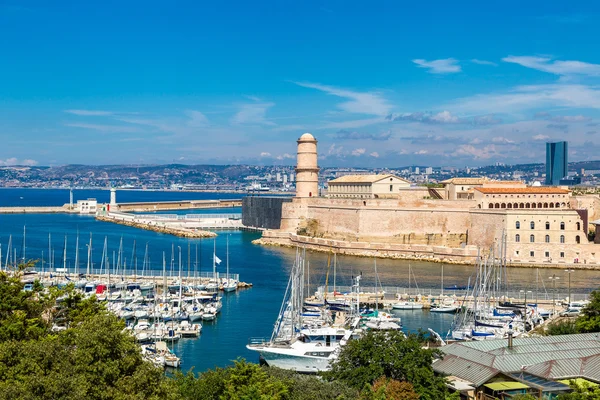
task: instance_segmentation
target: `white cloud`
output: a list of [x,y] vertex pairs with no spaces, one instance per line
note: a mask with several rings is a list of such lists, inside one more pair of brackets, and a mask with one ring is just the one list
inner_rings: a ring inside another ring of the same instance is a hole
[[536,135],[531,138],[536,141],[544,141],[550,139],[550,137],[546,135],[540,134]]
[[70,109],[68,110],[64,110],[64,112],[71,114],[82,116],[111,116],[116,114],[118,113],[110,111],[94,110],[86,110],[74,109]]
[[386,99],[381,96],[381,94],[374,92],[359,92],[326,85],[304,82],[294,82],[295,84],[304,87],[318,90],[334,96],[349,99],[349,101],[338,104],[338,108],[344,111],[351,113],[374,115],[384,116],[390,112],[391,108]]
[[129,126],[105,125],[97,124],[75,123],[66,123],[65,126],[76,128],[88,129],[106,133],[131,133],[140,132],[140,128]]
[[551,117],[552,121],[561,122],[586,122],[591,121],[591,118],[583,115],[574,115],[572,116],[559,116]]
[[343,146],[336,146],[336,144],[332,144],[329,148],[327,153],[328,155],[332,155],[339,156],[343,154]]
[[365,154],[366,150],[365,148],[359,148],[352,150],[351,154],[353,155],[351,156],[363,156],[361,155]]
[[436,122],[445,123],[455,123],[459,122],[459,118],[458,117],[453,115],[448,111],[443,111],[439,113],[432,116],[431,117],[432,120]]
[[0,166],[13,166],[17,165],[24,166],[34,166],[38,164],[39,163],[35,160],[29,159],[19,160],[15,157],[11,157],[4,160],[0,159]]
[[239,110],[231,119],[232,124],[237,125],[263,125],[274,126],[276,124],[266,118],[266,114],[269,108],[273,107],[275,103],[248,103],[241,105]]
[[474,113],[502,113],[521,112],[525,110],[546,107],[596,108],[600,110],[600,88],[581,84],[571,84],[558,83],[554,84],[519,86],[503,93],[489,94],[483,94],[457,100],[454,104],[448,104],[443,106],[456,111]]
[[261,152],[260,155],[260,157],[271,157],[271,153],[267,152]]
[[379,157],[379,153],[377,152],[371,152],[369,155],[372,157],[377,158]]
[[493,143],[504,144],[513,144],[516,142],[512,140],[504,137],[495,137],[491,139]]
[[202,112],[194,110],[186,110],[185,113],[190,119],[187,123],[189,127],[205,127],[209,125],[209,123],[208,119]]
[[571,60],[567,61],[552,60],[552,58],[532,56],[509,56],[502,59],[504,62],[515,63],[525,67],[535,69],[541,71],[558,75],[575,75],[600,76],[600,64],[593,64],[580,61]]
[[415,151],[414,154],[417,155],[421,155],[428,154],[429,152],[428,150],[422,149],[421,150]]
[[471,59],[470,61],[475,64],[482,65],[497,66],[498,64],[493,62],[484,60],[476,59]]
[[488,159],[498,154],[496,151],[495,145],[489,145],[482,147],[476,147],[472,145],[460,145],[457,149],[453,154],[455,156],[469,156],[475,159]]
[[276,158],[277,160],[292,159],[294,158],[294,156],[287,153],[283,153],[285,154],[279,155]]
[[326,129],[354,129],[385,122],[385,118],[380,117],[376,118],[373,118],[357,120],[342,121],[336,122],[332,122],[324,124],[321,128]]
[[456,59],[452,58],[442,59],[428,61],[423,59],[415,59],[411,61],[416,64],[423,68],[428,68],[430,73],[439,74],[456,73],[461,71],[461,67]]

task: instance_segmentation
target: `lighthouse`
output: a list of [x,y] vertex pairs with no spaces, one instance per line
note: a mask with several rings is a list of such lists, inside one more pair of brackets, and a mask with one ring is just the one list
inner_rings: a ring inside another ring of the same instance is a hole
[[304,133],[297,141],[297,155],[296,178],[296,197],[300,198],[313,197],[318,197],[318,175],[319,169],[317,161],[317,141],[311,133]]

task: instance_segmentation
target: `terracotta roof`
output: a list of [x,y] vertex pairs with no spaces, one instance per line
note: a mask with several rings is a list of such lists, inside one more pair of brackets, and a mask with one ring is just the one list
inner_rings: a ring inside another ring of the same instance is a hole
[[533,187],[517,188],[495,187],[478,187],[474,189],[485,194],[567,194],[571,192],[569,190],[555,187]]
[[459,185],[464,184],[462,185],[482,184],[490,181],[485,177],[470,178],[466,177],[464,178],[453,178],[442,181],[439,183],[446,184],[455,184]]
[[379,181],[383,179],[392,177],[405,182],[410,183],[405,180],[394,175],[388,174],[371,174],[369,175],[348,175],[342,176],[328,182],[329,183],[373,183]]

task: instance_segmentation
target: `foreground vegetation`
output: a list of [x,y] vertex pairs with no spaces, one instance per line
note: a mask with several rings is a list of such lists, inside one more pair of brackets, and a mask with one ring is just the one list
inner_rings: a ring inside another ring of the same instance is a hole
[[580,333],[589,333],[600,332],[600,290],[594,290],[590,295],[590,301],[582,310],[580,315],[576,318],[564,318],[549,324],[546,327],[545,333],[549,335],[556,335]]

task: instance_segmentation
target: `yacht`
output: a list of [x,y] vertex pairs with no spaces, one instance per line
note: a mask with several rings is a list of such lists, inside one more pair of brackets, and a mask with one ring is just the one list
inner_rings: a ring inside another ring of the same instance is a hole
[[281,309],[270,340],[262,339],[250,339],[247,349],[259,352],[261,359],[269,365],[304,373],[316,373],[328,370],[332,361],[336,359],[341,348],[346,342],[355,336],[356,329],[360,321],[358,302],[360,275],[355,278],[356,284],[354,285],[357,302],[346,318],[343,326],[334,326],[329,319],[316,321],[314,316],[308,317],[303,316],[304,270],[304,258],[297,254],[296,261],[293,266]]

